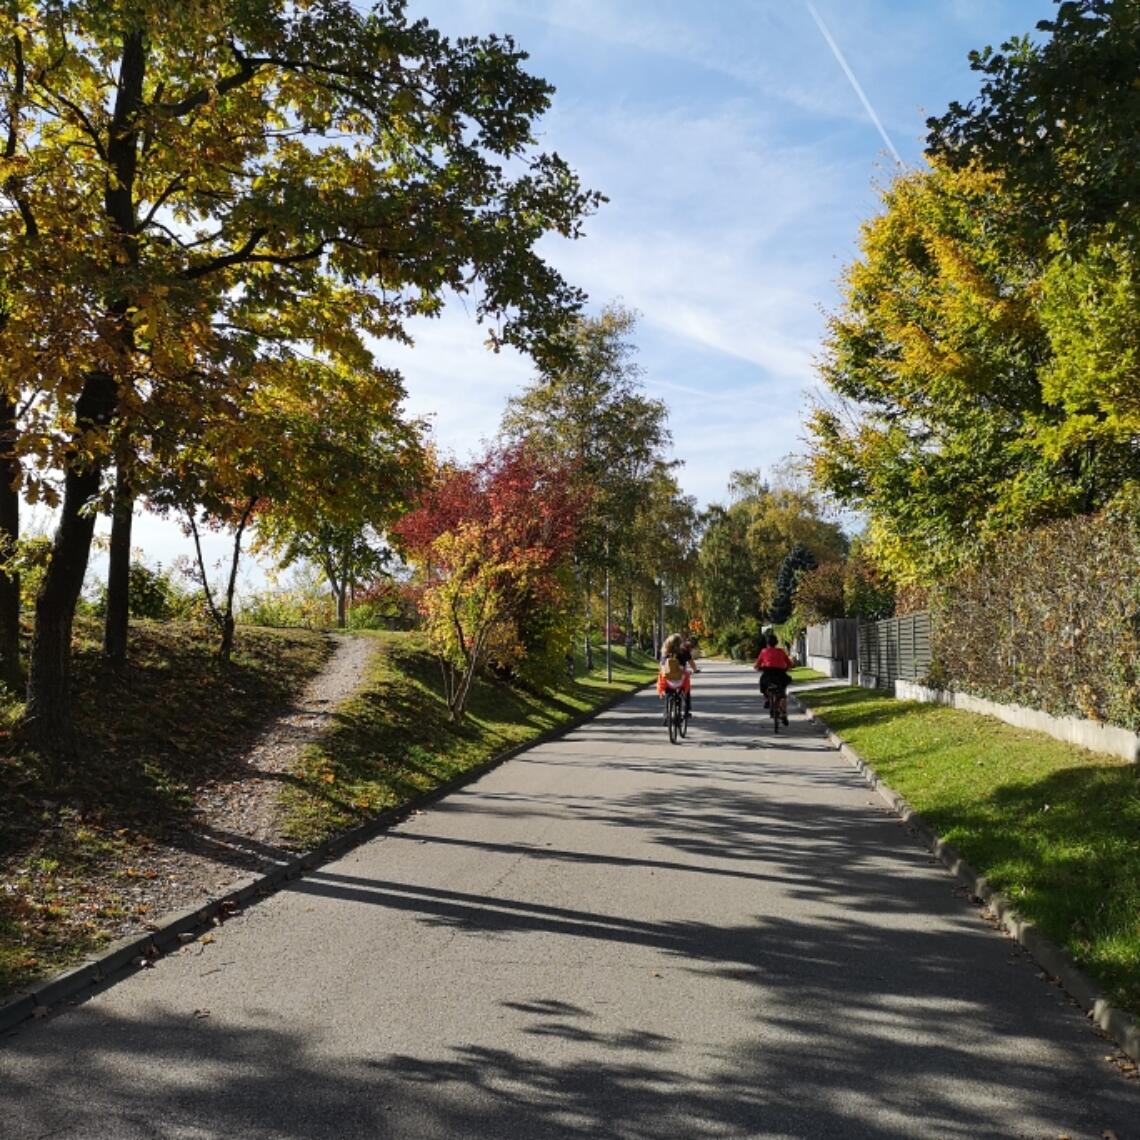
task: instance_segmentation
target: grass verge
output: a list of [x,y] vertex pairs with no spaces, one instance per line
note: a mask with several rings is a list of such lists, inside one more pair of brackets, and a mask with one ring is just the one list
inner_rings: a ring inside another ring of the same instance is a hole
[[287,839],[298,848],[309,848],[386,810],[402,805],[515,746],[527,742],[620,694],[653,679],[655,664],[639,653],[627,665],[623,652],[613,654],[613,682],[607,682],[603,651],[595,654],[595,671],[585,675],[578,661],[575,680],[564,679],[557,687],[534,693],[477,680],[463,725],[452,725],[442,698],[439,668],[422,635],[402,633],[374,633],[380,644],[360,693],[338,710],[334,725],[320,744],[308,750],[292,784],[283,791]]
[[828,679],[826,675],[816,670],[806,667],[794,667],[790,672],[791,683]]
[[329,641],[317,633],[241,627],[232,661],[223,666],[214,655],[215,639],[211,631],[186,623],[132,623],[127,667],[116,672],[103,663],[95,622],[77,622],[73,675],[73,701],[83,752],[59,778],[52,778],[42,757],[22,746],[12,730],[22,708],[7,707],[0,756],[0,996],[69,965],[108,940],[127,917],[144,918],[134,891],[152,850],[166,836],[193,826],[191,812],[197,787],[234,769],[255,737],[328,658]]
[[866,690],[843,688],[804,691],[796,697],[814,711],[983,875],[1096,979],[1119,1007],[1140,1017],[1140,767],[960,710],[898,700]]

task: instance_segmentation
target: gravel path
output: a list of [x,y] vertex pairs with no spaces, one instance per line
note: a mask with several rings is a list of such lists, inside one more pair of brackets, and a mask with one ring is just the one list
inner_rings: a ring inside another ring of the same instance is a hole
[[276,795],[302,752],[322,735],[339,705],[357,690],[378,643],[366,637],[342,637],[325,668],[310,682],[292,707],[266,731],[246,756],[244,772],[240,776],[204,785],[197,794],[194,830],[155,844],[137,860],[138,883],[131,892],[134,911],[117,932],[119,936],[139,932],[163,914],[195,906],[224,893],[232,883],[293,854],[282,845]]

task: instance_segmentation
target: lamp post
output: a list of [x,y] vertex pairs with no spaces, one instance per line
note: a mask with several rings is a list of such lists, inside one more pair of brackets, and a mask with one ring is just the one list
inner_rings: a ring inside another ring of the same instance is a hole
[[611,614],[611,601],[609,553],[609,538],[607,534],[606,543],[605,610],[606,665],[607,677],[607,683],[612,682],[612,655]]

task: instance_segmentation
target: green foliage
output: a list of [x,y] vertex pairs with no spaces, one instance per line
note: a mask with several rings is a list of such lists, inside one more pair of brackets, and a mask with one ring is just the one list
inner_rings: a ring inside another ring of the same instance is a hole
[[242,625],[275,628],[294,628],[314,630],[327,630],[336,623],[335,606],[327,591],[295,586],[255,592],[243,596],[237,612],[237,619]]
[[977,163],[1004,174],[1025,225],[1047,232],[1067,226],[1081,242],[1108,222],[1125,220],[1133,238],[1140,237],[1140,92],[1136,80],[1140,49],[1140,11],[1133,0],[1064,0],[1052,20],[1041,20],[1037,29],[1048,34],[1035,43],[1027,37],[1016,38],[994,50],[971,53],[971,66],[983,78],[979,95],[966,106],[954,101],[945,115],[928,120],[930,152],[957,166]]
[[[185,589],[170,570],[164,569],[160,564],[152,568],[141,560],[132,560],[129,570],[129,612],[131,617],[159,621],[186,620],[197,616],[200,608],[197,596]],[[106,613],[107,587],[105,581],[98,586],[92,606],[92,613],[101,616]]]
[[1140,729],[1140,581],[1135,570],[1140,563],[1140,517],[1133,502],[1130,508],[1054,523],[990,543],[976,563],[960,572],[940,592],[934,623],[934,657],[943,677],[955,687],[999,701]]

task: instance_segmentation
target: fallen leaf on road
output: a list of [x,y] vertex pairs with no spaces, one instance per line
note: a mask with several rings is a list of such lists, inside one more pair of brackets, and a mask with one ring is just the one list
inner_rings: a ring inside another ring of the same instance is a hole
[[193,1017],[196,1019],[204,1019],[210,1017],[210,1009],[200,1008],[193,1011]]

